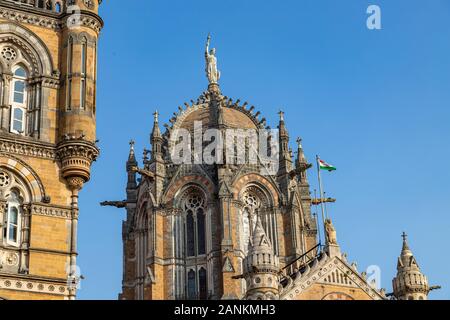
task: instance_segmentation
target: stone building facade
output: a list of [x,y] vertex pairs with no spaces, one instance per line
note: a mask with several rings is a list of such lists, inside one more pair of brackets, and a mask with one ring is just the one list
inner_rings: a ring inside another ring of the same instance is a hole
[[5,299],[75,299],[78,277],[76,265],[77,254],[78,193],[90,177],[90,168],[100,152],[96,145],[96,116],[97,40],[104,21],[97,15],[101,0],[0,0],[0,241],[0,298]]
[[[101,204],[125,209],[127,214],[123,227],[123,284],[119,299],[127,300],[232,299],[273,299],[294,300],[315,299],[374,300],[387,299],[386,291],[376,289],[364,272],[358,272],[356,265],[348,263],[337,242],[335,234],[328,233],[323,247],[318,241],[319,226],[311,208],[330,199],[312,199],[307,171],[313,166],[306,159],[300,138],[295,159],[289,145],[290,139],[283,112],[281,112],[276,135],[264,135],[265,149],[258,144],[257,157],[250,161],[249,151],[255,146],[245,132],[255,132],[258,138],[269,130],[266,121],[254,107],[223,95],[218,84],[220,76],[214,49],[209,52],[209,37],[206,52],[208,88],[198,99],[177,108],[162,134],[157,112],[154,117],[154,126],[150,136],[151,150],[144,150],[143,164],[138,163],[133,141],[126,166],[128,180],[125,201],[106,202]],[[196,150],[205,150],[212,141],[226,143],[229,138],[234,142],[231,155],[216,150],[212,157],[217,161],[207,162]],[[240,149],[245,156],[243,162],[235,161]],[[236,130],[243,132],[245,137],[228,135]],[[184,144],[185,149],[177,150],[178,144]],[[335,230],[328,219],[328,230]]]

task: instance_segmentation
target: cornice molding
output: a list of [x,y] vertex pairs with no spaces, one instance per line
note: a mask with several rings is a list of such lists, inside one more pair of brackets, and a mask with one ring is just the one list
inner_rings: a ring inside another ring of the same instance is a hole
[[[33,10],[26,8],[21,8],[19,10],[6,7],[4,3],[0,3],[0,18],[17,22],[18,23],[22,23],[29,24],[54,30],[63,30],[67,25],[68,20],[72,18],[73,20],[73,14],[67,13],[63,15],[54,17],[38,13]],[[104,24],[102,19],[97,15],[86,11],[82,11],[76,15],[82,27],[87,27],[93,30],[98,34],[102,29]]]
[[63,284],[60,282],[54,282],[40,281],[17,278],[13,277],[14,276],[9,277],[4,275],[0,275],[0,289],[18,291],[49,294],[54,295],[65,296],[69,296],[69,288],[67,284]]
[[13,154],[25,156],[55,160],[56,158],[56,146],[49,144],[43,143],[36,140],[30,141],[26,141],[25,138],[19,140],[8,137],[2,136],[0,138],[0,152],[4,152],[9,154]]

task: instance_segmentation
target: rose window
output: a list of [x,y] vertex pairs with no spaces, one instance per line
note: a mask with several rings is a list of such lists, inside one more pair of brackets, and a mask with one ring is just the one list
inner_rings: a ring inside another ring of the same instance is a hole
[[15,50],[12,48],[10,47],[6,47],[2,49],[1,54],[4,59],[9,62],[14,60],[17,58],[17,54]]
[[6,172],[0,171],[0,187],[5,187],[9,186],[10,182],[10,177]]

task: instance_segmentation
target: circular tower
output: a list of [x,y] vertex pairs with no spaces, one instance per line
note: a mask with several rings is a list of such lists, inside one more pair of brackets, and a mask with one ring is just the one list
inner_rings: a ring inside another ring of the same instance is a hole
[[430,290],[427,277],[421,273],[420,269],[412,252],[409,247],[406,234],[404,232],[403,237],[403,245],[401,254],[398,260],[397,269],[398,270],[397,275],[393,280],[394,296],[399,300],[427,300]]

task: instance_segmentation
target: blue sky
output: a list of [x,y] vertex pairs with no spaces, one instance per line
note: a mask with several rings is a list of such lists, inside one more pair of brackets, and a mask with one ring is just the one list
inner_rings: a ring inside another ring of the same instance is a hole
[[[126,212],[122,209],[100,208],[99,201],[124,199],[126,178],[125,165],[131,137],[136,140],[138,151],[148,147],[154,109],[160,110],[162,120],[167,121],[180,104],[198,97],[207,85],[204,69],[204,44],[208,31],[212,33],[222,73],[221,86],[223,94],[257,106],[272,126],[276,126],[279,108],[285,111],[293,147],[297,136],[302,136],[307,157],[313,162],[315,154],[338,167],[338,171],[324,176],[326,193],[338,199],[337,203],[327,208],[336,225],[338,241],[350,261],[357,261],[361,272],[371,265],[380,265],[383,286],[390,292],[403,231],[409,233],[410,245],[430,283],[442,285],[444,289],[431,293],[433,300],[450,298],[449,256],[447,250],[450,227],[450,173],[446,165],[450,158],[450,105],[450,2],[446,0],[416,1],[371,1],[295,0],[273,1],[240,0],[212,1],[203,0],[141,1],[103,1],[101,12],[106,24],[100,39],[97,121],[102,155],[94,166],[92,180],[82,191],[79,236],[79,263],[85,279],[79,292],[79,299],[116,299],[121,290],[122,268],[121,224]],[[382,12],[382,30],[371,31],[366,28],[366,9],[371,4],[380,5]],[[313,189],[317,187],[315,170],[309,174]]]

